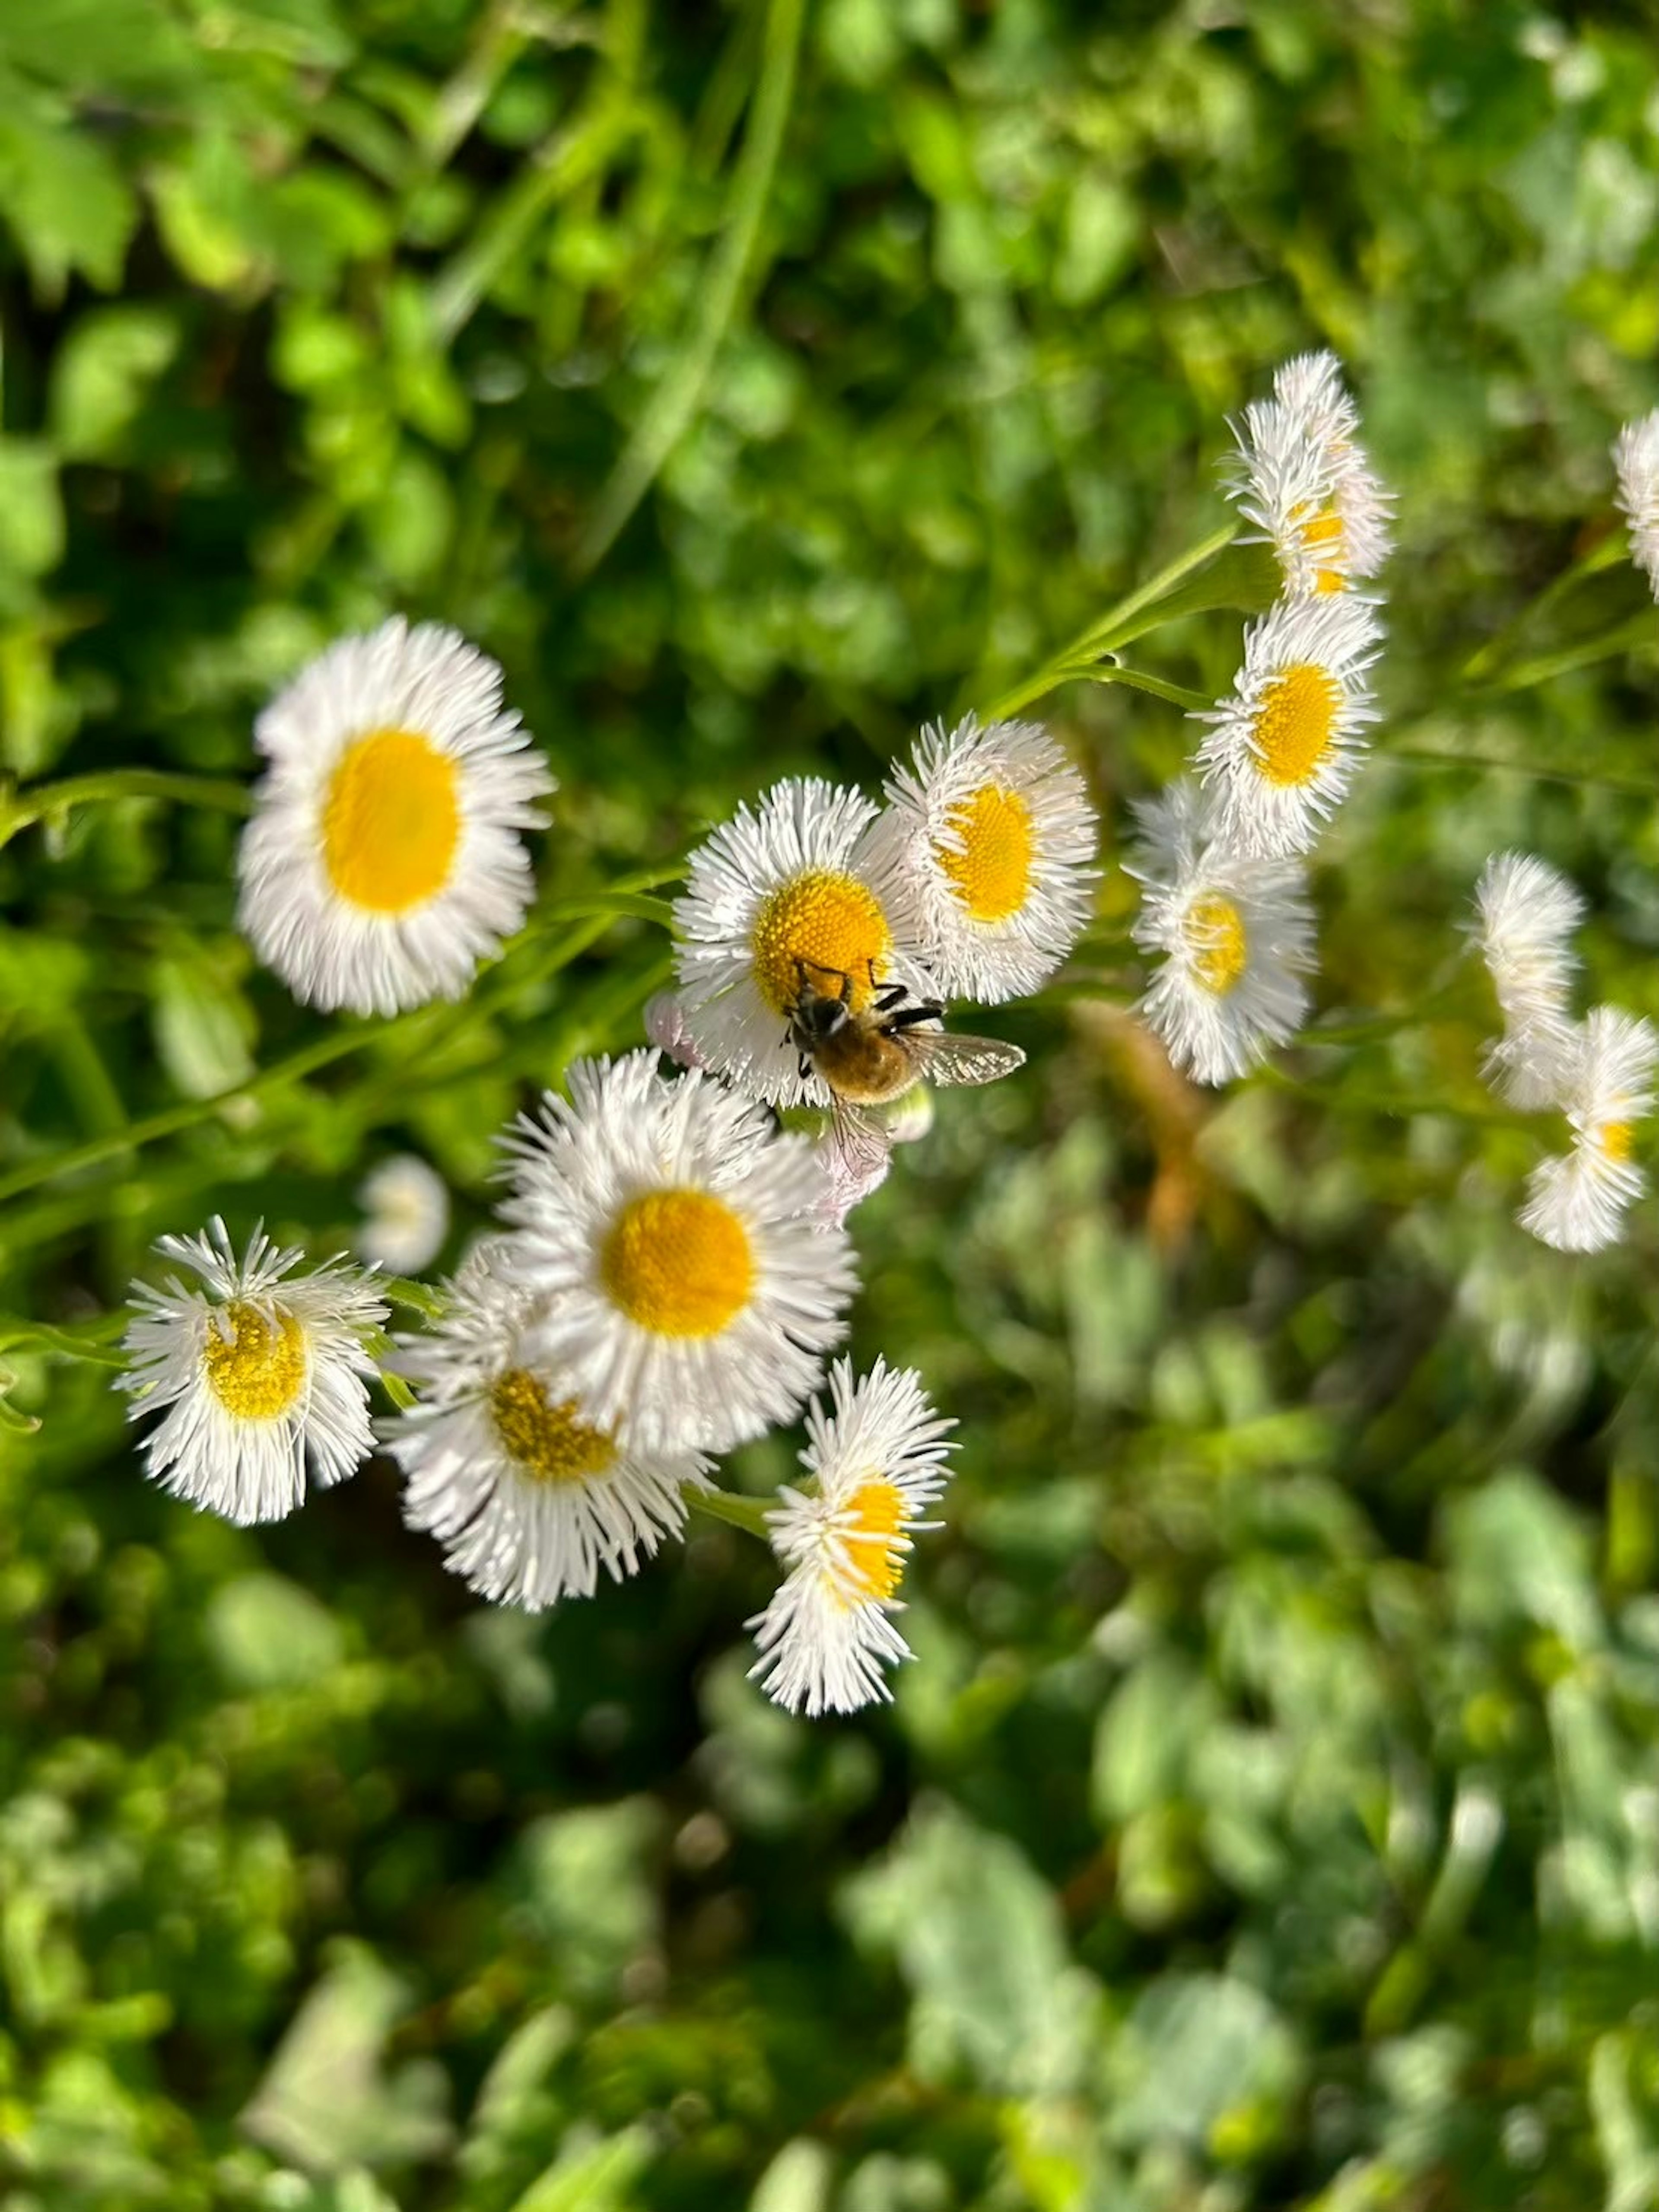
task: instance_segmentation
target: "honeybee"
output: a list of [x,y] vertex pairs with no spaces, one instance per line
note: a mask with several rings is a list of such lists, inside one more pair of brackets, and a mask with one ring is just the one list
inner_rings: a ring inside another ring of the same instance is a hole
[[867,1157],[872,1146],[884,1154],[888,1141],[880,1117],[872,1110],[900,1099],[924,1079],[941,1085],[986,1084],[1022,1066],[1026,1055],[1019,1048],[1002,1042],[946,1031],[939,1025],[945,1009],[935,1001],[911,1001],[905,985],[878,986],[871,963],[871,1002],[861,1010],[853,1006],[854,979],[845,972],[797,958],[797,997],[787,1010],[788,1042],[798,1050],[802,1078],[816,1071],[830,1091],[838,1141],[849,1157]]

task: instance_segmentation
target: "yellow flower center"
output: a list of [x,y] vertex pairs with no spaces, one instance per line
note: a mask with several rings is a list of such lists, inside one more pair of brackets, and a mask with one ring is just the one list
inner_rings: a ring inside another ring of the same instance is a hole
[[973,920],[983,922],[1000,921],[1022,910],[1030,891],[1034,848],[1030,805],[1022,794],[988,785],[952,809],[947,818],[950,829],[961,840],[961,850],[936,843],[934,856]]
[[551,1405],[541,1380],[524,1369],[511,1369],[501,1375],[491,1389],[489,1404],[495,1428],[506,1449],[526,1473],[545,1482],[581,1481],[606,1473],[616,1462],[616,1446],[610,1437],[579,1419],[574,1399]]
[[1601,1152],[1608,1161],[1617,1163],[1627,1162],[1631,1158],[1632,1150],[1632,1127],[1629,1121],[1614,1121],[1603,1124],[1599,1135]]
[[448,879],[460,832],[458,772],[454,762],[418,732],[384,727],[354,739],[332,774],[323,812],[323,854],[331,884],[343,900],[370,912],[396,915],[419,905],[443,889]]
[[756,1272],[748,1233],[736,1213],[720,1198],[697,1188],[654,1189],[629,1202],[619,1212],[605,1240],[601,1257],[601,1281],[615,1305],[631,1321],[658,1335],[678,1339],[711,1337],[724,1329],[749,1303]]
[[1182,933],[1192,956],[1192,971],[1202,987],[1218,997],[1228,995],[1243,976],[1248,963],[1248,939],[1240,909],[1231,901],[1217,893],[1205,893],[1194,899],[1188,908],[1182,923]]
[[1334,564],[1345,557],[1344,532],[1341,517],[1334,507],[1327,508],[1313,515],[1301,528],[1304,550],[1316,558],[1321,552],[1333,556],[1333,564],[1317,568],[1315,587],[1317,593],[1325,595],[1344,592],[1347,587],[1347,577],[1342,568]]
[[881,981],[892,943],[886,917],[874,893],[854,878],[828,870],[811,870],[781,884],[767,897],[754,924],[750,941],[758,988],[768,1003],[781,1015],[794,1004],[801,993],[800,962],[807,963],[812,988],[838,994],[841,977],[851,978],[850,1003],[861,1011],[873,996],[872,977]]
[[246,1421],[270,1420],[287,1412],[301,1395],[306,1383],[308,1361],[306,1338],[295,1317],[278,1310],[270,1320],[243,1300],[233,1300],[210,1321],[203,1356],[207,1379],[213,1394],[232,1415]]
[[[862,1484],[842,1504],[843,1530],[841,1540],[851,1570],[858,1603],[889,1600],[897,1589],[902,1575],[903,1553],[899,1542],[906,1516],[906,1504],[902,1492],[891,1481],[878,1476]],[[849,1534],[845,1527],[848,1519],[854,1525]]]
[[1314,664],[1296,664],[1274,675],[1263,688],[1252,732],[1261,775],[1267,781],[1281,787],[1303,785],[1313,775],[1331,744],[1341,694],[1337,681],[1326,668]]

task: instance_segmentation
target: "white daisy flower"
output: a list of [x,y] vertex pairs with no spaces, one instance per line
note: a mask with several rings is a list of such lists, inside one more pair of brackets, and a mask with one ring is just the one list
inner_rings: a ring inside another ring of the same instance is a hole
[[1659,1064],[1659,1036],[1647,1021],[1605,1006],[1595,1009],[1582,1025],[1565,1093],[1567,1116],[1574,1133],[1571,1153],[1544,1161],[1528,1178],[1527,1200],[1518,1217],[1522,1227],[1557,1249],[1582,1252],[1597,1250],[1619,1240],[1627,1207],[1644,1189],[1645,1176],[1632,1159],[1632,1123],[1653,1109],[1655,1066]]
[[1272,399],[1252,403],[1232,427],[1238,451],[1228,471],[1230,494],[1275,554],[1291,598],[1340,593],[1376,574],[1389,550],[1389,514],[1393,499],[1373,473],[1358,437],[1358,411],[1342,385],[1339,362],[1325,352],[1298,356],[1278,371]]
[[522,921],[534,887],[520,832],[542,826],[538,801],[556,787],[516,716],[501,709],[500,667],[449,628],[392,618],[374,633],[338,641],[301,673],[258,717],[255,743],[271,762],[239,851],[239,924],[259,957],[304,1004],[386,1015],[434,998],[464,996],[476,969]]
[[501,1273],[505,1239],[479,1247],[450,1285],[447,1310],[429,1332],[399,1337],[398,1370],[416,1386],[420,1402],[386,1425],[386,1443],[405,1475],[404,1519],[443,1543],[447,1565],[485,1598],[535,1612],[568,1596],[592,1595],[601,1568],[619,1581],[684,1528],[685,1487],[706,1488],[711,1463],[693,1450],[653,1455],[619,1443],[612,1432],[589,1419],[568,1380],[541,1363],[527,1341],[541,1304]]
[[659,1074],[656,1053],[644,1048],[617,1060],[576,1062],[569,1072],[570,1103],[548,1093],[536,1118],[522,1116],[507,1138],[514,1191],[501,1212],[516,1229],[502,1265],[525,1289],[551,1302],[530,1333],[536,1360],[567,1376],[589,1420],[641,1450],[725,1449],[793,1418],[819,1378],[821,1356],[839,1341],[855,1277],[845,1232],[813,1223],[823,1175],[806,1137],[780,1133],[767,1112],[696,1070],[672,1080]]
[[898,768],[885,786],[890,805],[872,832],[870,849],[907,935],[919,942],[938,986],[945,994],[989,1005],[1033,992],[1070,952],[1092,914],[1097,825],[1081,775],[1060,746],[1039,724],[1003,721],[981,729],[971,714],[948,736],[941,725],[924,728],[908,768]]
[[1232,696],[1198,719],[1210,725],[1196,754],[1196,764],[1213,798],[1217,836],[1242,852],[1266,858],[1286,858],[1308,851],[1349,787],[1364,742],[1363,729],[1378,718],[1367,672],[1378,654],[1381,631],[1370,605],[1352,597],[1282,600],[1246,631],[1244,660]]
[[360,1187],[357,1197],[367,1215],[356,1237],[357,1248],[367,1260],[396,1275],[413,1277],[430,1264],[441,1248],[448,1231],[450,1214],[449,1192],[441,1176],[424,1160],[412,1154],[399,1154],[381,1161]]
[[830,1374],[831,1413],[815,1404],[806,1419],[808,1441],[800,1464],[816,1481],[813,1489],[781,1488],[779,1506],[766,1516],[774,1549],[789,1572],[764,1612],[752,1620],[759,1656],[750,1671],[774,1700],[794,1712],[849,1711],[890,1696],[882,1668],[913,1656],[892,1618],[913,1531],[936,1525],[921,1516],[945,1487],[946,1431],[956,1424],[935,1415],[915,1372],[890,1370],[879,1358],[864,1378],[855,1381],[850,1362],[839,1358]]
[[133,1395],[128,1417],[135,1421],[165,1408],[164,1418],[144,1442],[149,1473],[167,1491],[241,1526],[282,1518],[302,1503],[307,1479],[325,1488],[349,1477],[374,1449],[365,1378],[377,1370],[362,1340],[386,1322],[387,1308],[360,1271],[337,1258],[303,1275],[292,1273],[304,1255],[297,1248],[278,1251],[257,1227],[243,1259],[238,1261],[222,1218],[215,1217],[204,1236],[161,1238],[155,1249],[200,1279],[189,1285],[175,1274],[160,1289],[135,1283],[133,1302],[139,1310],[123,1339],[132,1364],[118,1385]]
[[1144,886],[1142,909],[1132,933],[1142,949],[1166,956],[1139,1009],[1176,1066],[1203,1084],[1218,1085],[1248,1073],[1270,1048],[1294,1037],[1306,1018],[1309,994],[1301,978],[1315,966],[1315,921],[1299,862],[1250,858],[1213,841],[1200,795],[1184,779],[1154,800],[1134,806],[1141,836],[1124,868]]
[[826,975],[848,978],[854,1010],[862,1012],[884,987],[901,985],[920,999],[932,996],[933,981],[892,911],[891,890],[872,864],[867,836],[878,810],[862,793],[811,779],[785,781],[772,788],[752,812],[745,805],[692,854],[684,892],[675,904],[678,975],[686,1044],[701,1062],[769,1103],[830,1105],[831,1094],[816,1073],[800,1075],[799,1050],[788,1039],[788,1014],[809,972],[821,990]]
[[1659,599],[1659,409],[1623,426],[1613,448],[1618,485],[1618,503],[1630,523],[1632,558],[1648,577],[1656,599]]
[[1504,1036],[1486,1047],[1486,1079],[1507,1101],[1526,1110],[1560,1103],[1579,1049],[1579,1033],[1569,1005],[1577,960],[1571,942],[1586,910],[1583,897],[1563,874],[1533,855],[1510,851],[1489,859],[1475,892],[1479,943],[1504,1018]]

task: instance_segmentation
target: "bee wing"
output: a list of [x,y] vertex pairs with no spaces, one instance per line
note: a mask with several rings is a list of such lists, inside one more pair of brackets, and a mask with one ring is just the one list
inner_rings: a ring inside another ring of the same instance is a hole
[[1013,1072],[1024,1064],[1026,1054],[1018,1047],[1004,1042],[939,1030],[912,1030],[908,1040],[929,1082],[940,1085],[975,1085],[988,1084]]
[[832,1093],[832,1139],[848,1182],[866,1190],[878,1183],[886,1171],[892,1140],[884,1121],[877,1112]]

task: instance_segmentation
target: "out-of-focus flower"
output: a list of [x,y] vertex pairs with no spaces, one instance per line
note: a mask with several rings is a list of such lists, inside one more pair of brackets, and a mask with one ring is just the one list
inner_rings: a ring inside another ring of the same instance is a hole
[[1644,1188],[1645,1176],[1632,1158],[1633,1123],[1652,1110],[1654,1069],[1659,1062],[1659,1036],[1648,1022],[1603,1006],[1592,1012],[1582,1025],[1562,1092],[1574,1138],[1571,1152],[1543,1161],[1528,1179],[1528,1197],[1519,1216],[1522,1226],[1558,1249],[1582,1252],[1597,1250],[1619,1240],[1628,1207]]
[[364,1181],[357,1194],[366,1216],[357,1235],[357,1247],[365,1258],[396,1275],[416,1275],[434,1260],[448,1231],[450,1208],[448,1189],[441,1176],[424,1160],[412,1154],[399,1154],[382,1161]]
[[1489,859],[1475,892],[1479,944],[1504,1018],[1504,1035],[1486,1048],[1486,1079],[1507,1101],[1526,1110],[1560,1102],[1581,1048],[1581,1035],[1571,1012],[1571,991],[1577,963],[1571,940],[1584,915],[1584,898],[1561,872],[1532,855],[1510,851]]
[[1630,524],[1632,558],[1647,576],[1656,598],[1659,599],[1659,409],[1622,427],[1613,449],[1618,486],[1618,502]]

